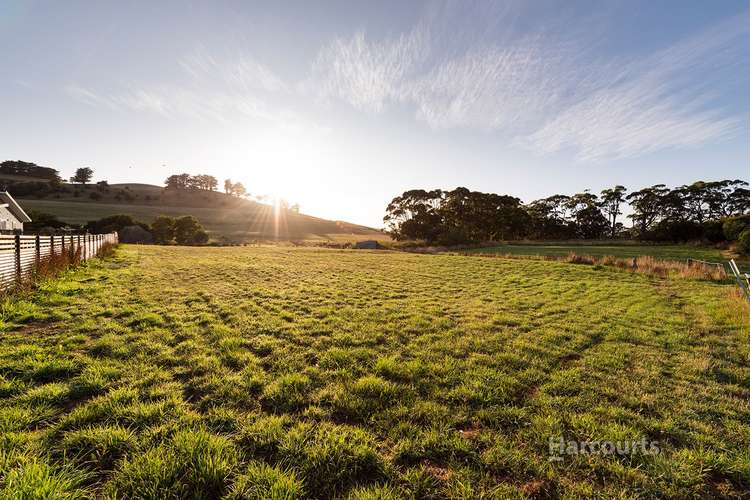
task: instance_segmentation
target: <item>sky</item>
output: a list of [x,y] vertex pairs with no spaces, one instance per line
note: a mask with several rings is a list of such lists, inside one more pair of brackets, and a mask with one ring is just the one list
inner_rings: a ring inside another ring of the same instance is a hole
[[77,167],[92,167],[96,181],[161,183],[172,173],[209,174],[242,182],[251,194],[281,196],[311,215],[380,227],[387,203],[406,189],[464,188],[515,195],[526,202],[558,193],[594,192],[621,183],[632,190],[659,183],[675,186],[701,179],[750,178],[750,5],[745,1],[452,1],[142,1],[127,2],[0,0],[0,160],[19,159],[58,169],[67,178]]

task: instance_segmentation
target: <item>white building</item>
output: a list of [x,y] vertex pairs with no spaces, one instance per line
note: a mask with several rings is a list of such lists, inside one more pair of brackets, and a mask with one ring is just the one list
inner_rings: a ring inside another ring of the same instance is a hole
[[31,222],[30,218],[7,191],[0,191],[0,234],[12,234],[18,232],[23,232],[23,223]]

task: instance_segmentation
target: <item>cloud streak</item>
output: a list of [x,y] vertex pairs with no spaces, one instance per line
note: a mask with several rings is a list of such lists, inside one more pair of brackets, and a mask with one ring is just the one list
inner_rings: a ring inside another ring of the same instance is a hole
[[[243,53],[230,57],[218,58],[201,45],[178,62],[185,77],[177,84],[133,86],[106,93],[76,85],[67,86],[66,93],[84,104],[122,111],[147,112],[170,118],[185,117],[227,121],[239,116],[267,120],[281,124],[301,119],[297,105],[311,99],[318,103],[342,102],[369,115],[383,113],[392,108],[409,110],[416,121],[434,129],[466,129],[492,132],[501,141],[542,154],[568,152],[583,162],[632,157],[668,149],[693,147],[728,139],[745,125],[745,118],[719,105],[721,93],[726,87],[726,72],[742,60],[749,61],[750,11],[648,55],[622,55],[602,57],[598,46],[601,36],[569,28],[574,23],[518,28],[524,6],[486,4],[444,3],[428,11],[410,31],[376,39],[361,31],[334,40],[320,48],[306,76],[299,81],[284,81],[270,67]],[[735,85],[750,83],[750,70],[734,74],[746,74]]]
[[[636,156],[670,148],[693,147],[731,137],[743,123],[728,110],[711,108],[714,89],[722,87],[718,76],[737,56],[732,44],[750,33],[750,15],[744,14],[645,58],[614,58],[605,63],[593,56],[590,39],[566,37],[564,32],[543,32],[503,37],[502,43],[492,40],[487,31],[477,28],[478,36],[466,36],[466,30],[446,29],[442,23],[422,24],[409,34],[373,42],[360,32],[348,39],[338,39],[323,49],[314,69],[325,97],[339,99],[367,112],[381,112],[391,105],[412,105],[416,119],[436,129],[465,128],[495,131],[503,139],[543,154],[569,150],[582,161]],[[512,12],[497,13],[493,19],[470,20],[475,26],[512,25]],[[451,47],[450,51],[440,50],[436,43]],[[462,34],[451,42],[454,30]],[[707,81],[717,84],[709,91]]]
[[266,66],[245,55],[230,61],[219,61],[211,56],[204,47],[199,47],[178,62],[185,75],[178,84],[132,85],[107,92],[98,91],[75,84],[68,85],[64,90],[72,98],[87,105],[105,108],[121,112],[146,112],[172,119],[188,118],[195,119],[204,119],[228,122],[238,117],[261,119],[279,125],[291,125],[304,119],[299,114],[289,109],[270,105],[268,96],[289,93],[287,85]]

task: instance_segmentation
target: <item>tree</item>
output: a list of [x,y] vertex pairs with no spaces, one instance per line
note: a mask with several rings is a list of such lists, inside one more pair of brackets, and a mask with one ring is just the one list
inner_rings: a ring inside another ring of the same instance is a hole
[[709,198],[708,188],[706,182],[702,181],[697,181],[692,184],[679,187],[675,191],[683,201],[686,211],[685,218],[692,220],[700,224],[710,216],[710,208],[708,204]]
[[54,183],[60,183],[61,179],[58,171],[52,168],[40,166],[34,163],[22,161],[10,160],[0,162],[0,174],[24,176],[48,180]]
[[242,183],[238,182],[233,184],[232,193],[233,196],[239,197],[243,197],[247,195],[247,193],[246,189]]
[[750,190],[743,187],[736,187],[729,198],[728,203],[731,214],[736,215],[750,214]]
[[405,191],[401,196],[395,197],[387,206],[384,218],[388,232],[397,240],[412,239],[421,239],[429,241],[434,241],[446,230],[441,215],[438,211],[443,201],[443,192],[439,190],[430,191],[420,190]]
[[224,189],[225,193],[231,196],[240,197],[246,196],[247,192],[244,186],[241,182],[232,183],[231,179],[226,179],[224,182]]
[[165,180],[166,189],[172,189],[181,190],[188,189],[190,182],[191,177],[188,173],[179,174],[171,175]]
[[208,242],[208,235],[195,217],[191,216],[184,216],[176,219],[174,226],[175,239],[178,244],[184,245],[202,244]]
[[215,177],[208,175],[201,174],[194,176],[189,176],[187,182],[187,187],[191,189],[203,190],[212,191],[216,189],[218,185],[218,181]]
[[172,242],[175,236],[175,219],[163,215],[158,217],[157,217],[151,225],[151,232],[153,235],[155,242],[161,244],[167,244]]
[[626,198],[629,202],[634,212],[630,217],[633,221],[641,237],[643,237],[664,212],[663,200],[669,191],[664,184],[658,184],[653,186],[630,193]]
[[75,173],[73,177],[69,178],[71,183],[77,183],[85,185],[90,181],[93,175],[93,169],[86,167],[78,168]]
[[536,239],[567,239],[575,237],[575,226],[569,219],[568,212],[568,208],[570,197],[557,194],[544,199],[537,200],[529,204],[526,209],[530,219],[529,235]]
[[615,238],[617,234],[617,217],[622,214],[620,208],[625,199],[625,193],[627,190],[624,186],[618,185],[615,187],[601,191],[601,206],[602,210],[607,217],[610,225],[610,237]]
[[587,191],[573,195],[568,202],[568,207],[570,211],[572,219],[575,224],[576,232],[577,236],[584,239],[596,239],[600,238],[605,234],[609,227],[609,223],[600,210],[599,205],[598,196]]

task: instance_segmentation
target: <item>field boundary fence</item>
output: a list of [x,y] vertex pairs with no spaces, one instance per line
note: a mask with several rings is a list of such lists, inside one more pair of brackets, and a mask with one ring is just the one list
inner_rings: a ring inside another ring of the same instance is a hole
[[742,293],[746,300],[750,301],[750,276],[746,273],[742,273],[739,269],[733,258],[729,262],[729,266]]
[[9,288],[32,274],[42,260],[68,252],[80,252],[80,260],[85,261],[96,256],[99,250],[107,243],[118,244],[117,232],[105,234],[77,234],[48,236],[44,235],[0,235],[0,289]]
[[711,266],[719,268],[725,270],[724,264],[719,262],[712,262],[698,259],[688,258],[687,263],[688,267],[690,267],[696,263],[700,265],[707,266]]

